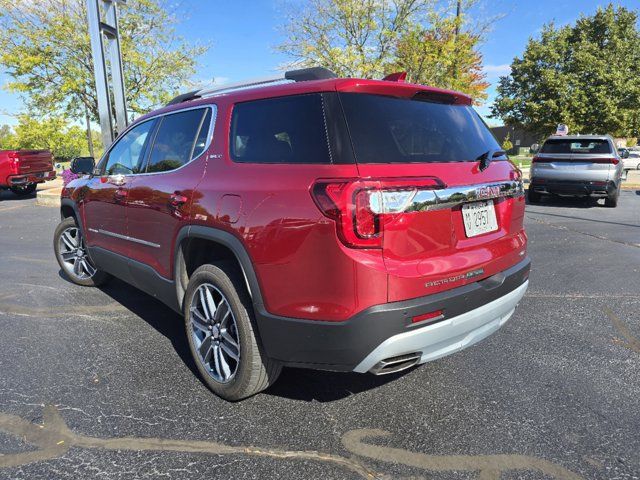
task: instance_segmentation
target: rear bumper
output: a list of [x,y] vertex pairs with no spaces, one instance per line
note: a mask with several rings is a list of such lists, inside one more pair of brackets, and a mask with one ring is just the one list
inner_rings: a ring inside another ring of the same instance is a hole
[[38,172],[26,174],[12,175],[7,177],[6,182],[7,187],[27,184],[34,183],[39,183],[55,179],[56,177],[56,173],[53,169],[52,171]]
[[[256,314],[260,336],[267,355],[288,365],[326,370],[366,372],[380,370],[376,366],[385,359],[411,354],[417,363],[423,363],[461,350],[479,341],[492,333],[507,321],[527,288],[530,263],[528,258],[513,267],[481,281],[436,294],[406,301],[388,303],[369,308],[344,322],[333,322],[302,320],[272,316],[256,305]],[[412,317],[441,310],[444,314],[430,321],[413,324]]]
[[533,178],[530,185],[536,193],[564,195],[573,196],[584,196],[605,197],[615,191],[616,186],[613,181],[600,182],[586,181],[573,181],[545,180],[537,178]]

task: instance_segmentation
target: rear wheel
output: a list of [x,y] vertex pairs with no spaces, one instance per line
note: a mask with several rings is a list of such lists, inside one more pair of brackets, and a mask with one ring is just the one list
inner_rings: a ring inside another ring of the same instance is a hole
[[58,263],[65,274],[73,283],[83,286],[99,286],[109,280],[110,276],[105,272],[98,270],[94,265],[88,254],[81,230],[73,217],[68,217],[59,224],[54,233],[54,250]]
[[281,364],[266,357],[262,349],[253,317],[252,303],[247,293],[242,280],[232,263],[223,262],[216,265],[203,265],[196,270],[191,277],[185,294],[183,306],[186,332],[191,352],[202,378],[206,384],[215,394],[229,401],[236,401],[253,395],[265,389],[276,381],[281,371]]
[[539,193],[535,192],[531,186],[529,186],[528,191],[528,197],[529,203],[539,203],[541,199],[541,195]]
[[24,196],[32,194],[36,189],[38,184],[34,183],[30,183],[28,184],[11,186],[10,189],[13,193],[19,196]]
[[614,192],[608,195],[605,199],[605,204],[604,202],[605,207],[613,208],[617,207],[620,191],[620,187],[617,187]]

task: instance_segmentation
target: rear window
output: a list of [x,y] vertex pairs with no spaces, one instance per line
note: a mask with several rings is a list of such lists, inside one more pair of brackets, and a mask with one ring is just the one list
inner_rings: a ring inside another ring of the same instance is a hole
[[234,161],[246,163],[279,163],[294,164],[317,163],[330,163],[330,159],[321,94],[311,94],[260,100],[236,104],[233,110],[231,133],[231,156]]
[[557,154],[607,154],[612,153],[610,143],[606,140],[599,140],[587,139],[583,140],[567,139],[551,139],[546,141],[540,151],[540,153]]
[[470,106],[456,105],[419,100],[404,99],[366,94],[344,93],[340,95],[356,157],[358,163],[417,163],[474,161],[490,150],[502,150],[497,142],[478,114]]

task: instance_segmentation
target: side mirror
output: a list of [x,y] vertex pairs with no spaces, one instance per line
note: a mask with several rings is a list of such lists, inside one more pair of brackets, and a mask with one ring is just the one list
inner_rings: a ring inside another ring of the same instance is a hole
[[535,154],[539,152],[540,148],[540,145],[536,143],[537,144],[533,144],[530,148],[530,153],[531,153]]
[[95,166],[95,161],[93,157],[78,157],[73,159],[70,166],[70,170],[74,173],[80,175],[88,174],[92,174],[94,170]]

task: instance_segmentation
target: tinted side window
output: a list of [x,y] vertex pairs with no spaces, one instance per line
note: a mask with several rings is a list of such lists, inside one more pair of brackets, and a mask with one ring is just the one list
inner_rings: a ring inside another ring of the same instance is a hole
[[160,123],[151,151],[147,167],[147,172],[163,172],[173,170],[186,164],[191,160],[195,142],[205,115],[209,109],[195,109],[168,115],[161,118]]
[[105,175],[111,175],[122,174],[124,175],[140,173],[146,148],[149,140],[149,135],[156,121],[152,120],[143,123],[133,128],[121,137],[110,151],[106,160]]
[[293,164],[316,163],[331,163],[323,111],[322,98],[320,94],[310,94],[261,100],[242,103],[235,105],[232,118],[231,139],[231,157],[235,162],[256,163],[289,163]]
[[212,113],[211,109],[207,109],[204,120],[203,121],[197,138],[195,144],[191,160],[197,157],[203,153],[207,145],[209,138],[210,128]]

